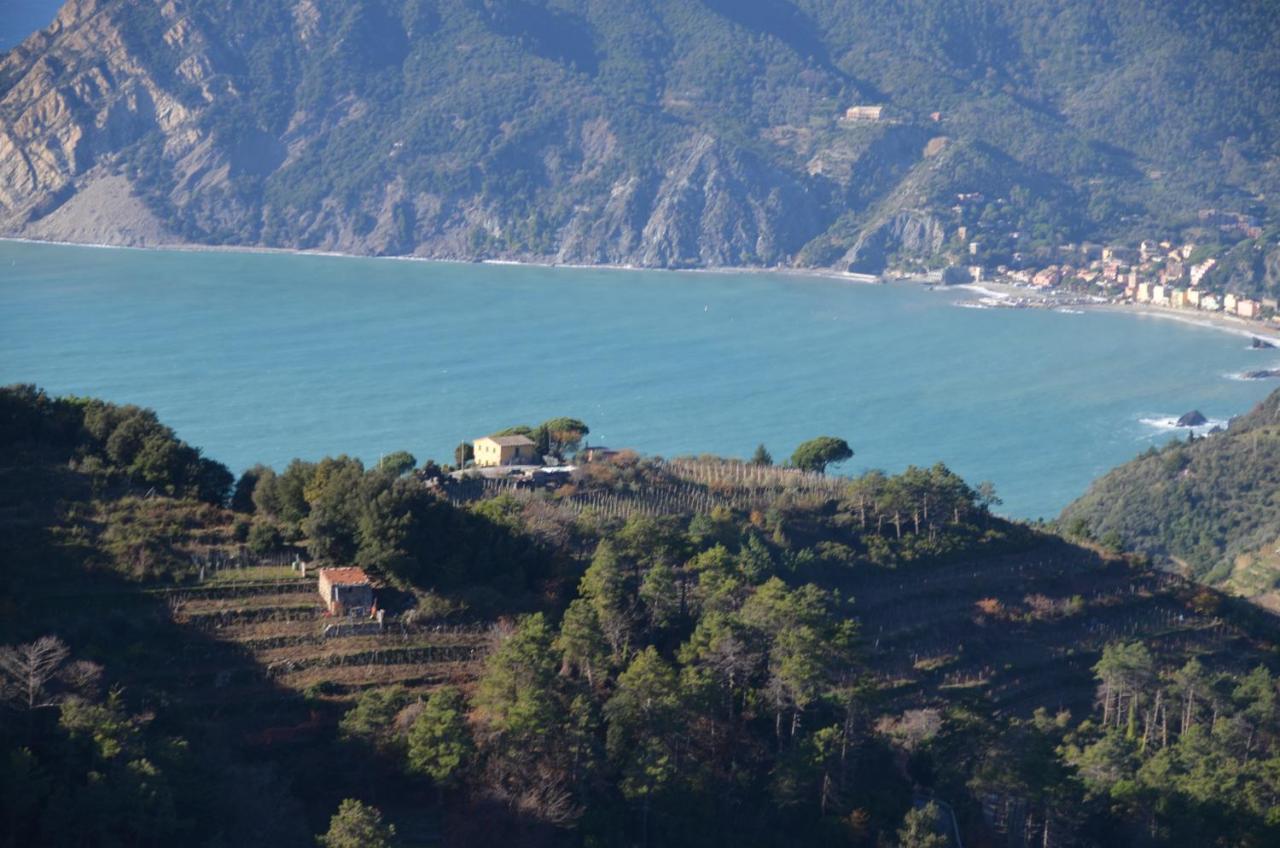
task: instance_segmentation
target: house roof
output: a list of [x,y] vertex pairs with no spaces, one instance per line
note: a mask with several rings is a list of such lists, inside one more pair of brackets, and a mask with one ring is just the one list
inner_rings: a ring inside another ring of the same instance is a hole
[[506,436],[489,436],[484,438],[501,446],[534,446],[536,442],[523,435],[508,435]]
[[367,584],[371,582],[366,573],[359,567],[320,568],[320,573],[328,580],[331,585],[356,585]]

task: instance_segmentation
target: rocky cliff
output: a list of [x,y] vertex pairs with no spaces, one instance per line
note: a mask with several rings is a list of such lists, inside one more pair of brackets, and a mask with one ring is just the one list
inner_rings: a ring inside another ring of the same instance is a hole
[[[863,1],[773,3],[787,14],[770,16],[746,4],[556,0],[69,0],[52,25],[0,58],[0,235],[138,245],[182,243],[254,245],[455,258],[504,258],[667,267],[801,264],[875,273],[905,260],[937,265],[961,255],[960,227],[1031,231],[1045,243],[1086,235],[1107,223],[1089,188],[1107,179],[1124,181],[1145,151],[1089,144],[1093,113],[1028,82],[1021,52],[1000,48],[999,27],[972,30],[973,21],[912,17],[908,10],[876,13]],[[1224,193],[1262,186],[1271,162],[1236,138]],[[921,53],[931,26],[987,44],[982,55]],[[844,121],[845,105],[886,101],[890,107],[881,121]],[[1065,136],[1075,159],[1054,152]],[[978,205],[956,205],[957,196],[982,198]],[[1026,14],[1057,15],[1052,4]]]

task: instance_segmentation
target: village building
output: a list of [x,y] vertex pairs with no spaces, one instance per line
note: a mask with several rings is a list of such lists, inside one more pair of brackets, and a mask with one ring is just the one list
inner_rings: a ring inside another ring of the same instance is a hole
[[1180,288],[1169,291],[1169,306],[1176,308],[1185,308],[1188,304],[1187,291]]
[[318,589],[329,613],[333,615],[364,614],[372,610],[374,603],[374,595],[371,581],[363,569],[356,567],[337,567],[335,568],[323,568],[318,571]]
[[1162,305],[1167,305],[1167,287],[1163,285],[1154,285],[1151,291],[1151,302]]
[[1261,304],[1257,301],[1250,299],[1240,299],[1237,303],[1237,314],[1241,317],[1251,319],[1259,318],[1261,314]]
[[1224,310],[1231,313],[1237,312],[1239,300],[1236,295],[1229,293],[1223,297],[1222,304]]
[[604,446],[585,446],[578,452],[577,457],[581,461],[589,463],[604,460],[617,455],[618,451]]
[[845,119],[851,121],[869,121],[873,122],[882,120],[884,107],[881,105],[857,105],[849,107],[846,111]]
[[1142,282],[1137,284],[1137,289],[1136,300],[1139,302],[1150,302],[1152,298],[1151,284],[1147,282]]
[[1202,262],[1191,267],[1189,279],[1192,286],[1197,286],[1201,282],[1208,272],[1216,266],[1216,259],[1210,258]]
[[1214,312],[1219,311],[1222,307],[1220,302],[1216,295],[1210,294],[1205,294],[1201,299],[1200,304],[1200,308],[1205,311],[1209,311]]
[[1060,270],[1055,266],[1051,266],[1036,273],[1031,280],[1032,284],[1038,287],[1051,287],[1056,286],[1060,283],[1062,276]]
[[1201,308],[1202,301],[1204,293],[1196,289],[1192,289],[1186,292],[1187,304],[1188,306],[1196,308]]
[[541,459],[538,454],[536,443],[525,435],[510,435],[508,436],[487,436],[476,439],[473,444],[474,461],[476,466],[483,467],[524,464],[541,464]]
[[1276,298],[1270,298],[1264,297],[1261,301],[1262,309],[1274,311],[1280,308],[1280,301]]
[[984,278],[984,268],[980,265],[970,265],[968,269],[970,280],[975,283],[982,282]]

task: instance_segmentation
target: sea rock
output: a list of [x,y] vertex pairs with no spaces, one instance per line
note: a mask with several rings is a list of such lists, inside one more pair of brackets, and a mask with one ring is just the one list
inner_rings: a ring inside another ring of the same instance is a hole
[[1197,427],[1208,423],[1208,419],[1198,410],[1192,410],[1179,418],[1175,425],[1179,427]]
[[1274,349],[1275,345],[1271,342],[1257,337],[1253,337],[1251,347],[1256,350]]
[[1253,380],[1275,378],[1280,378],[1280,369],[1262,369],[1244,372],[1241,376],[1245,379]]

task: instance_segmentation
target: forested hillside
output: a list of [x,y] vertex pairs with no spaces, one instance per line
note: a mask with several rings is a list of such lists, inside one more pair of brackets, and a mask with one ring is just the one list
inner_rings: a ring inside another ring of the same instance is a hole
[[[559,488],[449,477],[448,469],[398,453],[371,469],[346,456],[229,476],[142,410],[15,387],[0,390],[0,778],[0,845],[267,845],[378,846],[475,845],[758,845],[939,846],[955,831],[970,845],[1081,845],[1273,845],[1280,806],[1275,623],[1204,588],[991,516],[991,488],[972,489],[943,466],[849,480],[768,464],[767,450],[751,465],[705,457],[668,461],[622,453],[585,463]],[[361,565],[374,579],[382,620],[335,618],[320,603],[313,568]]]
[[1070,533],[1092,537],[1114,547],[1145,552],[1161,560],[1171,560],[1189,576],[1251,596],[1274,608],[1280,601],[1280,564],[1275,557],[1280,545],[1280,392],[1276,392],[1251,412],[1231,422],[1229,429],[1187,442],[1172,441],[1162,449],[1154,449],[1099,479],[1087,494],[1064,510],[1060,522]]
[[[1207,206],[1251,215],[1267,223],[1280,188],[1280,18],[1272,2],[967,2],[839,0],[303,0],[289,4],[258,0],[70,0],[54,25],[0,58],[0,233],[138,245],[183,242],[333,249],[364,253],[676,266],[795,264],[878,272],[888,264],[964,257],[968,240],[980,240],[989,259],[1074,240],[1180,233]],[[880,120],[841,120],[853,105],[884,105]],[[1261,265],[1241,254],[1238,273],[1262,279]]]

